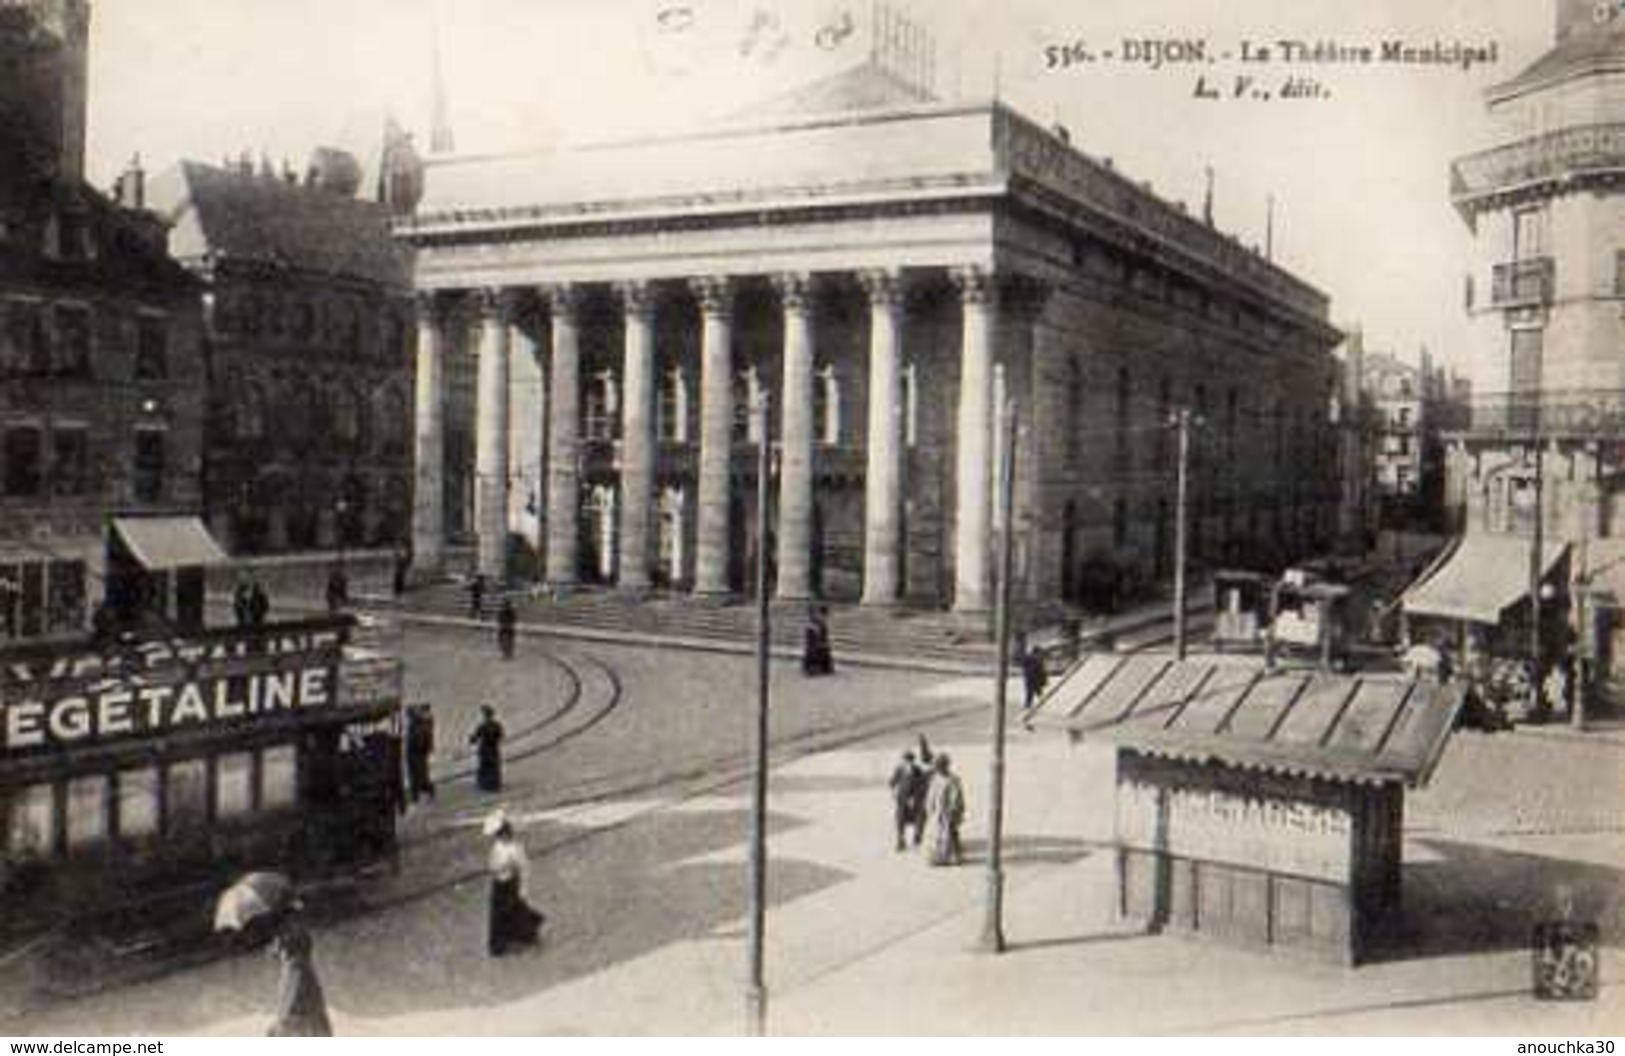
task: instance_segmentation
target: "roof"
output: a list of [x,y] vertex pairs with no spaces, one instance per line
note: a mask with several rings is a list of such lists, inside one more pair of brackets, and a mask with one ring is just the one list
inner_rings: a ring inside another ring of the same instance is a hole
[[814,116],[845,112],[893,108],[932,102],[935,98],[932,94],[870,61],[858,65],[817,80],[745,109],[737,115],[741,118],[773,118],[791,116]]
[[1512,96],[1532,88],[1577,76],[1609,70],[1625,70],[1625,20],[1616,18],[1605,28],[1581,30],[1570,35],[1511,80],[1494,87],[1489,94],[1492,101]]
[[[1464,537],[1452,555],[1429,576],[1406,591],[1402,601],[1405,613],[1436,616],[1487,624],[1498,624],[1505,610],[1527,597],[1530,578],[1531,540],[1520,536],[1477,533]],[[1558,540],[1545,544],[1541,575],[1547,575],[1567,551],[1567,545]]]
[[391,236],[389,214],[384,205],[284,181],[272,176],[235,171],[187,160],[155,181],[150,191],[153,204],[175,227],[171,250],[182,259],[211,255],[225,261],[244,261],[401,287],[410,286],[409,258]]
[[1351,783],[1402,782],[1416,788],[1428,781],[1453,728],[1463,695],[1457,686],[1393,675],[1334,675],[1304,670],[1267,670],[1259,661],[1226,656],[1177,660],[1166,654],[1095,653],[1076,664],[1038,704],[1037,721],[1087,739],[1099,739],[1146,754]]

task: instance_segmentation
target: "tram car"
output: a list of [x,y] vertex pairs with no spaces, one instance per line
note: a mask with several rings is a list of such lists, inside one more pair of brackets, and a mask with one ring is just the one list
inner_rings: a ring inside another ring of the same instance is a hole
[[0,652],[0,897],[10,910],[0,922],[0,940],[26,926],[42,930],[91,909],[128,914],[180,891],[200,891],[237,872],[271,868],[312,880],[393,856],[401,789],[401,667],[398,658],[352,645],[353,618],[341,615],[248,628],[201,630],[174,636],[19,647]]
[[1348,653],[1351,591],[1348,586],[1320,578],[1316,573],[1303,569],[1289,569],[1273,587],[1270,602],[1270,616],[1266,647],[1267,656],[1272,660],[1282,655],[1307,655],[1315,657],[1322,666],[1328,669],[1344,660]]
[[1262,649],[1270,620],[1270,603],[1273,584],[1269,577],[1261,573],[1243,570],[1221,570],[1214,573],[1213,580],[1215,615],[1212,643],[1217,651],[1247,652]]

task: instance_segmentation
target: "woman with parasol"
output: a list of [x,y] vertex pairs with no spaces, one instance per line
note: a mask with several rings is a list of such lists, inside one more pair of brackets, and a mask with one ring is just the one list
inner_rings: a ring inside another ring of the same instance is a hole
[[263,922],[276,929],[270,951],[279,962],[280,970],[277,1001],[273,1021],[266,1034],[273,1037],[330,1036],[334,1034],[323,991],[313,963],[313,942],[300,914],[303,907],[290,880],[278,872],[256,872],[242,877],[222,895],[217,905],[215,923],[216,931],[240,931]]
[[522,844],[517,839],[511,823],[503,811],[498,810],[485,819],[482,831],[493,841],[488,862],[491,879],[488,930],[488,952],[492,957],[504,956],[512,946],[534,946],[540,941],[538,933],[545,916],[526,902],[529,875],[528,860]]

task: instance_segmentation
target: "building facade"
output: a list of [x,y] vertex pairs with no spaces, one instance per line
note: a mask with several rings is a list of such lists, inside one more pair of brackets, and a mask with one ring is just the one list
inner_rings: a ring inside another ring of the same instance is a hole
[[204,500],[211,529],[233,554],[250,555],[403,546],[408,542],[411,508],[413,313],[408,263],[389,235],[389,206],[360,198],[360,166],[349,154],[318,149],[303,176],[244,161],[218,166],[189,161],[153,180],[152,203],[171,226],[175,256],[205,284],[209,392]]
[[[0,642],[81,635],[102,600],[121,608],[135,600],[119,566],[118,525],[125,519],[194,516],[200,512],[204,372],[199,285],[167,255],[163,224],[153,215],[101,195],[83,181],[85,47],[89,13],[85,3],[0,3]],[[173,612],[173,583],[162,583],[156,607]]]
[[[423,300],[418,348],[416,557],[431,569],[444,549],[446,375],[457,360],[476,363],[476,531],[480,570],[502,577],[516,549],[538,553],[545,578],[560,589],[595,581],[638,592],[662,585],[710,596],[743,590],[756,555],[766,553],[778,599],[824,597],[984,611],[990,606],[1005,404],[1017,417],[1013,462],[1018,594],[1031,605],[1079,599],[1094,586],[1160,578],[1173,569],[1177,409],[1195,411],[1191,537],[1198,562],[1245,561],[1250,549],[1290,556],[1326,543],[1336,528],[1338,451],[1328,417],[1337,377],[1325,296],[1227,236],[1002,104],[936,104],[869,65],[756,116],[693,135],[620,141],[526,155],[429,158],[423,204],[396,229],[416,255],[416,282]],[[764,440],[775,444],[776,503],[766,526],[754,510],[755,450]],[[835,99],[864,99],[861,110],[831,108]],[[766,405],[766,434],[750,410]]]
[[1486,100],[1494,146],[1457,160],[1452,171],[1454,204],[1475,235],[1473,267],[1467,278],[1467,304],[1477,353],[1491,368],[1474,402],[1470,426],[1455,437],[1451,454],[1469,531],[1528,534],[1536,512],[1537,475],[1544,526],[1553,539],[1615,537],[1625,478],[1616,437],[1625,414],[1625,356],[1621,355],[1620,301],[1625,295],[1625,196],[1618,179],[1625,166],[1625,16],[1607,6],[1564,2],[1557,4],[1556,46],[1517,77],[1491,90]]

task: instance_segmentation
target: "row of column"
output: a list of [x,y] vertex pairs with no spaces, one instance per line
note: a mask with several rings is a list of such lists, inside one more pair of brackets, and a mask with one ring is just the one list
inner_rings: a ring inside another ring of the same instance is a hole
[[[996,282],[985,269],[954,270],[963,313],[956,457],[955,610],[982,613],[990,604]],[[904,286],[900,271],[860,273],[871,313],[863,593],[865,604],[890,605],[900,597],[904,447],[902,393]],[[772,278],[784,314],[777,536],[777,596],[784,601],[811,597],[814,442],[814,278],[806,273]],[[705,278],[688,283],[700,309],[700,412],[694,593],[723,596],[729,592],[730,490],[734,419],[733,310],[737,279]],[[620,585],[635,592],[650,584],[655,473],[654,290],[641,281],[615,287],[624,313],[623,392],[620,462]],[[577,582],[580,465],[580,286],[561,285],[538,290],[550,313],[546,576],[558,588]],[[480,291],[473,300],[479,312],[476,444],[478,570],[491,577],[504,576],[508,533],[508,419],[513,291]],[[421,306],[417,355],[415,563],[433,570],[443,561],[444,323],[427,294]]]

